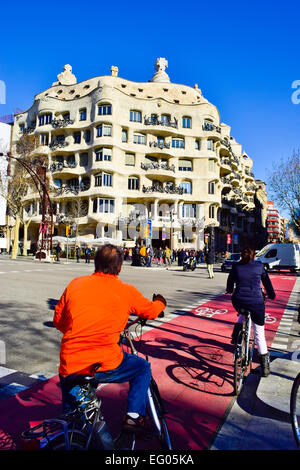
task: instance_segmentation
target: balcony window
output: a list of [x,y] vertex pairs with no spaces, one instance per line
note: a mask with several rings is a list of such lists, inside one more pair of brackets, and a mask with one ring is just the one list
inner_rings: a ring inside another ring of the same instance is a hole
[[102,148],[97,150],[96,149],[95,156],[95,160],[98,161],[111,161],[112,157],[112,150],[110,149]]
[[214,205],[210,205],[209,208],[209,218],[213,219],[215,218],[216,210],[215,206]]
[[97,126],[96,131],[97,131],[96,136],[99,137],[108,136],[112,136],[112,126],[108,124],[102,124],[99,126]]
[[91,132],[88,128],[88,130],[85,130],[84,133],[84,138],[86,143],[89,143],[91,140]]
[[100,173],[95,175],[95,186],[101,186],[112,187],[112,174],[108,173],[102,172]]
[[114,213],[115,202],[114,199],[107,199],[101,198],[97,198],[93,200],[93,212],[95,213],[99,212],[100,213]]
[[80,109],[79,112],[79,120],[82,121],[86,120],[87,116],[87,112],[86,108],[82,108],[84,109]]
[[208,171],[211,172],[215,172],[215,161],[216,160],[210,159],[208,161]]
[[60,188],[62,186],[62,182],[61,179],[54,179],[53,181],[54,185],[56,188]]
[[136,111],[132,110],[130,112],[130,121],[135,122],[141,122],[142,120],[141,112],[140,111]]
[[50,124],[52,121],[52,113],[48,113],[46,114],[40,115],[39,118],[39,126],[46,125],[46,124]]
[[138,177],[130,176],[128,179],[128,189],[131,190],[139,190],[139,179]]
[[81,142],[81,133],[79,132],[75,133],[73,135],[74,140],[74,144],[80,144]]
[[40,134],[40,143],[43,147],[44,146],[49,144],[49,134],[47,133],[44,133]]
[[208,182],[208,194],[215,194],[215,182],[211,181],[213,182]]
[[79,187],[79,182],[78,178],[72,178],[67,181],[67,185],[69,188],[73,188],[74,189]]
[[192,161],[190,160],[179,160],[178,165],[178,170],[181,171],[192,171]]
[[104,104],[106,105],[99,105],[98,108],[98,115],[111,115],[112,113],[112,106],[108,104]]
[[135,164],[135,155],[133,154],[125,154],[125,165],[128,166],[134,166]]
[[133,136],[133,143],[137,144],[141,144],[145,145],[146,143],[146,136],[144,134],[140,134],[136,133]]
[[192,186],[191,182],[186,181],[181,183],[180,182],[180,186],[183,190],[183,194],[192,194]]
[[70,155],[69,157],[68,155],[67,162],[68,166],[71,167],[75,167],[76,165],[75,157],[74,155]]
[[182,127],[185,128],[191,128],[191,122],[192,122],[190,117],[183,117],[182,120]]
[[196,204],[183,204],[182,207],[182,217],[185,218],[195,218],[196,216]]
[[180,138],[173,138],[172,141],[172,148],[185,148],[184,141],[184,139]]
[[212,139],[208,139],[207,142],[207,150],[212,150],[213,152],[214,148],[214,141]]
[[88,166],[88,153],[83,153],[81,154],[80,155],[80,165],[81,167],[85,167]]
[[161,115],[161,122],[166,125],[170,125],[169,124],[171,120],[171,116],[166,114],[162,114],[164,115]]

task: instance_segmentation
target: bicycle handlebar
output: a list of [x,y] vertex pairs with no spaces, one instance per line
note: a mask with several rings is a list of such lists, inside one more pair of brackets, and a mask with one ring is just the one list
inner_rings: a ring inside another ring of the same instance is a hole
[[[128,322],[125,328],[126,329],[127,329],[136,324],[141,324],[141,326],[147,325],[146,324],[149,319],[145,319],[140,317],[137,317],[135,320]],[[164,316],[164,311],[160,313],[157,318],[163,318]]]

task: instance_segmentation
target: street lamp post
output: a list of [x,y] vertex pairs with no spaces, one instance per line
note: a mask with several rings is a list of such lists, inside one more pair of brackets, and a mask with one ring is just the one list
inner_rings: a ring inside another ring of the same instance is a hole
[[234,222],[231,222],[231,236],[232,234],[231,246],[232,254],[234,251],[234,239],[233,241],[234,237]]

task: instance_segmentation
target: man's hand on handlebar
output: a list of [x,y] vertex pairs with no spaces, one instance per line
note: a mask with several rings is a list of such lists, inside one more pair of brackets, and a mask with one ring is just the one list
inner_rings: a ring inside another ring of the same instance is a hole
[[159,300],[165,304],[166,307],[167,303],[164,297],[160,294],[153,294],[153,298],[152,299],[153,301],[158,300]]

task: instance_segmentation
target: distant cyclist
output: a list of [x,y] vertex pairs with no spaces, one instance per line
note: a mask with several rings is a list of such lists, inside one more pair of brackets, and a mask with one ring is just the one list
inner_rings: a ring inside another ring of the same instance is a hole
[[[241,253],[241,260],[237,263],[233,265],[227,280],[227,284],[226,293],[233,293],[232,298],[232,303],[237,312],[241,308],[248,309],[251,313],[251,317],[253,325],[255,339],[260,357],[260,361],[262,369],[262,376],[267,377],[270,372],[270,356],[267,347],[264,330],[265,316],[265,306],[263,294],[261,288],[261,281],[270,299],[274,300],[276,296],[270,279],[261,262],[254,260],[255,252],[252,248],[244,248]],[[236,344],[238,335],[242,327],[243,315],[239,315],[237,322],[234,326],[232,337],[232,344]]]
[[73,387],[71,379],[79,375],[93,374],[93,365],[97,363],[100,365],[94,376],[96,383],[118,383],[129,382],[129,388],[127,404],[127,413],[124,418],[123,429],[132,430],[136,432],[145,430],[146,400],[151,374],[149,363],[143,358],[123,352],[119,344],[120,335],[127,323],[131,312],[144,319],[154,319],[165,309],[166,303],[164,297],[158,294],[153,296],[153,301],[148,300],[133,286],[117,279],[122,267],[123,257],[121,249],[113,245],[108,244],[99,248],[95,256],[95,272],[91,275],[75,278],[69,283],[56,306],[53,322],[55,327],[63,333],[61,344],[59,373],[62,393],[64,411],[70,411],[74,406]]

